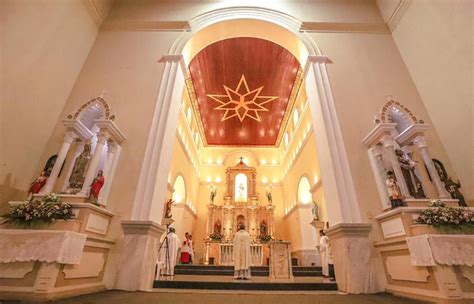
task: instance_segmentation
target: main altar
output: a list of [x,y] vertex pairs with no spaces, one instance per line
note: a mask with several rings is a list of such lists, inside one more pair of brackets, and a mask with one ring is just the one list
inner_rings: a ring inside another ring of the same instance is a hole
[[235,166],[226,169],[226,183],[223,201],[218,204],[214,204],[215,190],[214,188],[211,193],[211,200],[208,206],[208,218],[205,243],[205,249],[204,264],[221,265],[232,265],[233,250],[233,246],[232,242],[240,224],[244,224],[252,239],[251,250],[251,266],[258,266],[266,265],[269,255],[269,249],[268,242],[273,238],[274,232],[274,220],[273,215],[274,207],[272,203],[272,196],[270,191],[266,192],[267,200],[266,204],[261,202],[257,191],[257,172],[255,168],[247,166],[241,157],[239,163]]

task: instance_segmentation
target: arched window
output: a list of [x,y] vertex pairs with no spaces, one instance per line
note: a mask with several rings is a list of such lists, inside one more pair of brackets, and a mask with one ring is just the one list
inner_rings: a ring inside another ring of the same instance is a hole
[[312,198],[311,191],[310,193],[311,187],[310,183],[307,177],[303,176],[300,180],[298,186],[298,200],[300,203],[307,204],[311,202]]
[[296,128],[297,122],[298,124],[299,115],[298,111],[299,110],[295,109],[293,115],[293,123]]
[[175,180],[173,187],[174,189],[173,195],[173,199],[176,203],[180,203],[186,201],[186,188],[184,179],[182,175],[179,175]]
[[188,107],[186,115],[186,117],[189,123],[191,123],[192,113],[191,107]]
[[393,106],[392,105],[388,111],[388,114],[389,120],[396,124],[396,127],[395,127],[399,134],[406,130],[412,123],[411,119],[401,110],[397,107]]

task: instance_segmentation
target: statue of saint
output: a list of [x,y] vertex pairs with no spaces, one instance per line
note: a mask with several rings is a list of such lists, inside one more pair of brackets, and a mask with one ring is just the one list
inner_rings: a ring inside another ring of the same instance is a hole
[[387,174],[386,186],[387,190],[391,203],[391,208],[393,209],[402,206],[404,206],[404,201],[403,203],[401,192],[394,175],[393,171],[388,171]]
[[165,216],[163,217],[168,218],[172,218],[171,208],[174,203],[174,200],[170,199],[166,202],[165,209]]
[[214,200],[216,196],[217,192],[217,188],[216,187],[212,187],[211,190],[210,194],[210,198],[211,204],[214,204]]
[[445,181],[445,187],[446,189],[450,194],[453,199],[457,199],[459,200],[458,204],[462,207],[468,207],[468,206],[463,195],[460,191],[461,185],[458,179],[457,183],[452,180],[451,177],[447,177],[449,178]]
[[267,236],[268,234],[268,226],[266,221],[265,220],[262,220],[261,224],[260,222],[260,236]]
[[33,183],[32,182],[28,191],[28,199],[29,201],[32,197],[34,193],[35,194],[39,193],[46,183],[48,178],[45,171],[42,171],[39,177],[35,179],[35,180]]
[[313,220],[315,221],[319,221],[319,208],[316,202],[313,199],[313,205],[312,210]]
[[86,172],[91,158],[91,147],[89,143],[86,143],[83,150],[80,155],[76,158],[71,175],[69,179],[69,188],[76,189],[81,189],[83,185],[85,177]]
[[399,163],[410,194],[412,196],[415,198],[426,198],[420,179],[416,171],[417,162],[412,160],[409,156],[400,149],[396,149],[395,152]]
[[272,205],[272,195],[270,191],[268,191],[266,192],[267,200],[269,205]]
[[214,224],[213,230],[213,234],[217,236],[220,236],[221,234],[222,227],[221,223],[219,219],[217,219]]
[[103,175],[103,171],[101,170],[99,170],[97,176],[93,181],[91,185],[90,195],[89,198],[92,203],[98,205],[98,199],[100,191],[104,184],[105,180],[104,176]]

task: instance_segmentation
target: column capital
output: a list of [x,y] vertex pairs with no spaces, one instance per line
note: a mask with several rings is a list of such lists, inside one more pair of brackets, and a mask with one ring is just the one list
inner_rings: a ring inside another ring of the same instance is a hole
[[395,147],[396,145],[396,143],[392,136],[386,135],[384,135],[381,140],[385,148],[391,147]]
[[369,149],[374,156],[377,157],[382,156],[383,153],[382,148],[380,145],[375,145],[373,146]]
[[110,139],[108,139],[107,142],[108,152],[113,154],[117,151],[118,147],[118,144],[112,140]]
[[73,132],[71,131],[66,131],[64,137],[64,142],[71,144],[72,144],[73,141],[79,137]]
[[425,136],[418,136],[413,139],[413,144],[415,144],[419,149],[428,147],[427,146],[427,140]]
[[106,132],[100,131],[97,135],[97,140],[98,138],[97,144],[105,144],[110,138],[109,134]]

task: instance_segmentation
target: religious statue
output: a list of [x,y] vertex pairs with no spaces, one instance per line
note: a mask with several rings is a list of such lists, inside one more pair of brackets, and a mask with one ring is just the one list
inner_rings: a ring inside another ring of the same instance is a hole
[[214,200],[216,196],[217,192],[217,188],[214,186],[212,186],[211,189],[210,196],[210,200],[211,204],[214,204]]
[[267,200],[269,205],[272,205],[272,195],[270,191],[268,191],[266,192]]
[[46,183],[48,178],[45,171],[42,171],[39,177],[35,179],[35,180],[33,183],[32,182],[28,191],[28,197],[29,201],[32,197],[34,193],[35,194],[39,193]]
[[432,159],[434,165],[439,177],[442,182],[446,182],[448,177],[447,171],[446,170],[442,162],[436,159]]
[[217,219],[214,224],[213,231],[213,235],[220,236],[221,234],[222,227],[221,223],[219,219]]
[[92,181],[89,199],[92,203],[98,205],[98,203],[99,193],[104,184],[105,180],[103,175],[103,171],[101,170],[99,170],[96,178],[94,178],[93,183]]
[[166,203],[165,208],[165,216],[163,217],[168,218],[172,218],[171,208],[175,201],[173,199],[169,199]]
[[315,221],[319,221],[319,208],[316,202],[313,199],[313,205],[312,210],[313,220]]
[[268,234],[268,226],[266,221],[265,220],[262,220],[261,224],[260,222],[260,234],[261,238],[263,236],[267,236]]
[[403,203],[401,192],[394,175],[393,171],[388,171],[387,174],[386,186],[387,190],[391,203],[391,208],[393,209],[399,207],[404,206],[404,201]]
[[85,177],[86,172],[91,158],[91,147],[89,143],[86,143],[83,150],[80,155],[76,159],[69,180],[69,188],[76,189],[81,189],[83,185]]
[[445,181],[445,187],[446,189],[450,194],[453,199],[458,199],[458,202],[459,206],[464,207],[468,207],[468,206],[463,195],[460,191],[461,185],[459,180],[458,179],[457,183],[452,180],[451,177],[447,177],[449,178]]
[[413,160],[405,153],[401,149],[396,149],[395,152],[399,163],[410,194],[412,196],[415,198],[424,198],[426,197],[419,177],[416,171],[417,162]]

